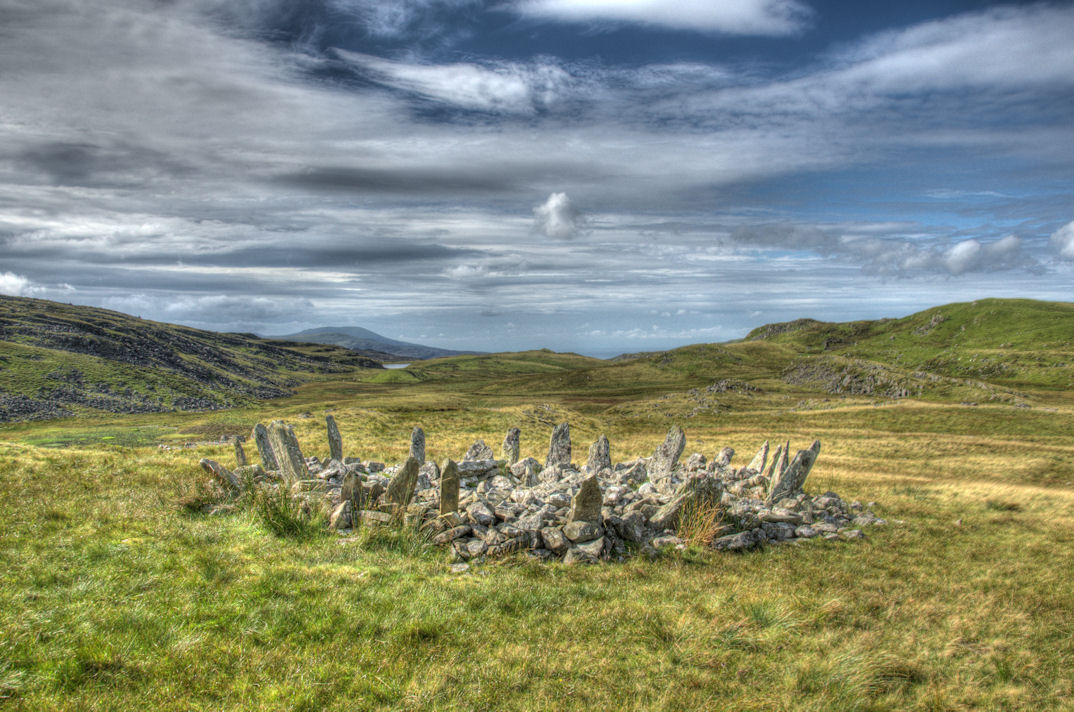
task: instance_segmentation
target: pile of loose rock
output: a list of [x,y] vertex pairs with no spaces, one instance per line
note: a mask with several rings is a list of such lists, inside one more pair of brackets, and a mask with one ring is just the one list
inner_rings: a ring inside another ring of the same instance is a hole
[[736,469],[731,463],[735,451],[726,447],[711,461],[698,452],[679,464],[687,441],[681,428],[674,426],[652,456],[612,465],[609,441],[603,435],[590,447],[584,467],[574,465],[568,423],[554,427],[544,464],[531,457],[520,459],[518,428],[508,430],[499,460],[485,442],[477,440],[461,461],[425,462],[425,435],[420,427],[412,432],[410,454],[404,464],[392,467],[343,456],[342,440],[332,415],[328,415],[327,430],[330,453],[327,461],[304,457],[291,427],[281,421],[255,426],[253,436],[263,464],[249,465],[241,441],[234,442],[238,467],[233,471],[207,458],[199,463],[224,487],[235,494],[250,486],[284,488],[307,509],[328,511],[330,526],[343,531],[365,524],[403,523],[423,529],[437,545],[451,548],[456,559],[464,561],[524,551],[537,558],[590,563],[687,545],[681,537],[699,535],[717,550],[740,551],[768,543],[798,542],[815,538],[863,539],[862,526],[885,524],[858,502],[846,503],[833,492],[811,497],[802,488],[820,452],[820,441],[790,457],[789,441],[771,452],[767,440],[747,465]]

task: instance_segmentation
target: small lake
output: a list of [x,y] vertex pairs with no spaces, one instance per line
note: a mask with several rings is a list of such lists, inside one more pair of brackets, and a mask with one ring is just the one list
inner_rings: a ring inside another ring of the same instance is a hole
[[382,365],[387,369],[402,369],[408,367],[411,363],[387,363]]

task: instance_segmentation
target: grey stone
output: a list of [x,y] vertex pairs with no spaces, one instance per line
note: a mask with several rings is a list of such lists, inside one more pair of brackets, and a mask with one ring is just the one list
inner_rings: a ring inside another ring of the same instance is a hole
[[654,452],[648,466],[648,474],[650,479],[654,481],[670,477],[686,445],[686,436],[680,427],[676,425],[670,429],[664,441]]
[[801,525],[796,528],[794,533],[797,538],[812,538],[818,535],[818,532],[812,527],[808,525]]
[[432,540],[434,544],[440,545],[444,545],[471,533],[472,529],[470,525],[463,524],[449,529],[434,536]]
[[466,509],[467,514],[474,523],[486,526],[491,526],[496,522],[496,518],[492,510],[483,502],[478,501],[469,505]]
[[258,423],[253,430],[253,437],[261,459],[265,469],[274,471],[279,469],[269,438],[267,428],[262,424]]
[[232,492],[239,492],[242,488],[241,483],[233,473],[223,466],[211,459],[206,458],[200,460],[199,464],[204,470],[210,474],[226,489]]
[[751,530],[721,537],[717,539],[712,543],[712,547],[719,550],[732,551],[741,551],[753,548],[759,545],[767,540],[767,535],[763,528],[756,528]]
[[570,545],[561,528],[548,526],[541,529],[540,534],[545,548],[557,555],[563,555],[569,549]]
[[329,527],[333,529],[346,529],[352,527],[352,516],[353,510],[351,501],[341,501],[333,510],[329,519]]
[[666,536],[657,537],[651,540],[650,545],[654,548],[658,550],[669,547],[674,548],[678,548],[684,546],[684,542],[679,537],[670,535]]
[[450,459],[445,459],[441,469],[440,484],[440,500],[439,511],[441,515],[449,514],[458,510],[459,504],[460,478],[456,463]]
[[571,547],[567,552],[563,560],[564,564],[568,565],[583,564],[594,564],[598,563],[598,559],[583,552],[580,547]]
[[571,462],[571,442],[570,437],[569,424],[565,422],[555,426],[551,436],[548,453],[545,463],[545,468],[556,467],[569,467]]
[[606,469],[610,469],[612,465],[610,453],[610,444],[606,436],[602,434],[593,444],[589,450],[586,466],[584,471],[588,474],[595,475]]
[[411,436],[410,453],[410,457],[415,459],[419,466],[425,462],[426,454],[426,440],[424,432],[421,427],[415,427],[412,432]]
[[514,465],[519,461],[520,455],[520,428],[510,428],[507,432],[502,447],[502,457],[509,467]]
[[473,443],[467,451],[463,459],[465,462],[480,461],[489,461],[494,460],[494,454],[491,448],[481,438]]
[[650,525],[654,530],[678,529],[680,515],[689,508],[706,508],[719,506],[724,493],[721,481],[717,478],[708,473],[699,473],[691,476],[679,486],[671,500],[657,510],[650,519]]
[[839,534],[843,539],[850,540],[860,540],[865,539],[865,534],[859,529],[852,529],[839,532]]
[[595,523],[590,521],[571,521],[564,526],[562,530],[565,537],[572,542],[579,543],[591,541],[602,536],[603,532],[601,527]]
[[602,495],[597,476],[594,474],[584,480],[578,491],[571,500],[571,507],[568,521],[573,522],[577,521],[596,522],[601,520]]
[[717,456],[715,461],[717,468],[725,468],[729,467],[735,453],[735,449],[728,447],[724,447]]
[[355,472],[347,472],[343,478],[340,494],[341,501],[346,501],[351,502],[353,511],[360,511],[366,505],[365,490],[360,475]]
[[275,420],[268,426],[268,437],[282,477],[287,483],[310,478],[310,473],[292,428],[281,420]]
[[692,453],[686,463],[686,470],[693,472],[699,471],[705,469],[707,462],[705,456],[701,453]]
[[234,437],[233,442],[236,459],[236,467],[242,467],[248,465],[247,457],[241,441],[239,437]]
[[469,564],[462,562],[458,563],[454,563],[449,566],[451,573],[456,574],[461,574],[467,572],[470,568]]
[[766,502],[770,504],[776,502],[785,497],[793,496],[801,492],[805,481],[819,454],[821,446],[820,440],[816,440],[809,450],[800,450],[787,468],[772,482]]
[[770,446],[768,441],[766,440],[750,462],[746,467],[746,469],[751,470],[757,473],[764,473]]
[[532,457],[528,457],[510,466],[510,472],[521,482],[523,486],[532,487],[538,483],[538,474],[542,468],[539,461]]
[[326,418],[327,439],[328,439],[330,454],[330,459],[336,460],[342,462],[343,458],[342,439],[333,415],[329,414]]
[[595,560],[600,557],[604,549],[606,542],[605,537],[599,537],[586,542],[576,542],[574,549],[587,557]]
[[647,538],[646,518],[640,511],[634,511],[626,514],[620,518],[615,518],[612,522],[613,527],[622,540],[638,543],[644,543]]
[[409,456],[403,465],[390,480],[383,496],[387,504],[394,505],[397,512],[406,509],[409,505],[414,495],[420,465],[416,458]]
[[470,559],[483,555],[488,549],[487,543],[481,539],[471,539],[466,544],[469,553]]

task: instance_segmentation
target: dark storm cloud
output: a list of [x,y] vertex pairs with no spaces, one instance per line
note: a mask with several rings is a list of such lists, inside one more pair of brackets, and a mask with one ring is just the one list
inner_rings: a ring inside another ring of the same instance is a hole
[[517,190],[518,186],[513,176],[500,174],[470,175],[460,171],[445,171],[414,169],[369,169],[342,167],[320,167],[274,176],[271,180],[282,185],[323,192],[392,193],[410,195],[425,195],[484,194]]

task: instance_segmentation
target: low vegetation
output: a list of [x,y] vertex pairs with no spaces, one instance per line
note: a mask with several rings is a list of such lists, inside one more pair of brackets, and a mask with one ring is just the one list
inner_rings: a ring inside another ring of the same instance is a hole
[[[783,370],[815,346],[790,332],[738,344],[694,347],[610,364],[540,352],[422,363],[407,383],[378,383],[362,370],[309,381],[291,397],[220,412],[116,415],[6,425],[0,428],[0,640],[0,709],[325,710],[400,709],[890,710],[1067,709],[1074,694],[1074,587],[1074,404],[1065,385],[1072,373],[1014,359],[1015,374],[984,384],[1020,392],[1018,401],[980,399],[975,406],[941,393],[897,397],[817,391],[783,381]],[[764,439],[823,440],[825,449],[806,486],[870,503],[889,523],[859,542],[813,542],[735,555],[713,552],[704,545],[713,511],[684,518],[687,550],[618,564],[577,567],[532,562],[520,555],[453,573],[446,555],[411,530],[365,527],[342,538],[270,502],[224,503],[204,483],[200,457],[232,463],[231,448],[217,439],[279,416],[289,421],[309,454],[327,455],[323,415],[332,412],[342,431],[347,455],[400,463],[415,424],[426,429],[428,458],[459,457],[477,437],[497,444],[509,426],[522,428],[522,453],[543,459],[552,423],[570,420],[578,461],[594,438],[607,433],[617,461],[651,453],[673,422],[684,426],[688,451],[712,455],[728,445],[747,458]],[[1040,338],[1041,364],[1070,363],[1070,346]],[[860,338],[827,354],[869,362],[874,341]],[[876,339],[909,343],[932,318]]]

